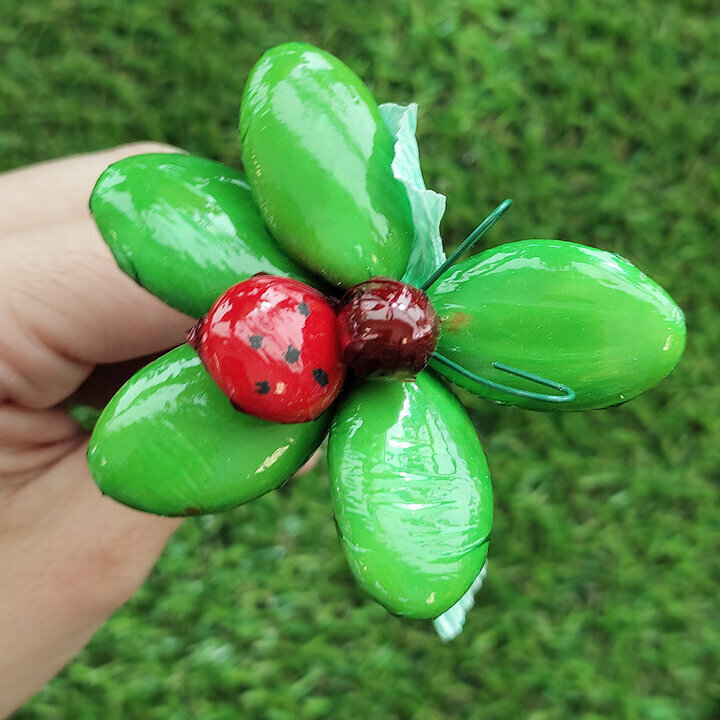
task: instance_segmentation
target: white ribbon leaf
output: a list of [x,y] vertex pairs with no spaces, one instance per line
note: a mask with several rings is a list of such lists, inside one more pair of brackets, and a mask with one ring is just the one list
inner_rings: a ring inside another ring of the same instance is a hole
[[415,232],[408,265],[402,280],[413,285],[420,286],[445,259],[442,241],[440,234],[440,222],[445,211],[446,197],[431,190],[426,189],[420,167],[418,146],[415,135],[417,124],[417,103],[404,106],[386,102],[378,107],[386,125],[395,139],[394,154],[392,165],[393,174],[404,185],[410,202]]

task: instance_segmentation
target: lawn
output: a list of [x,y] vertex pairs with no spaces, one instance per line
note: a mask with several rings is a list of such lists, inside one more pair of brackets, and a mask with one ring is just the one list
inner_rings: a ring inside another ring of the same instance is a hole
[[337,54],[364,78],[377,100],[420,103],[419,140],[427,184],[449,196],[443,232],[447,248],[457,244],[498,201],[511,196],[515,206],[483,241],[487,246],[529,237],[558,237],[621,253],[663,285],[686,312],[689,344],[679,368],[657,388],[619,409],[573,414],[537,414],[468,399],[492,471],[496,505],[488,578],[460,638],[443,645],[429,624],[392,618],[355,586],[336,539],[325,466],[236,511],[187,521],[138,595],[112,618],[71,665],[14,716],[14,720],[229,720],[242,717],[275,720],[520,720],[707,720],[720,717],[720,306],[717,234],[720,223],[720,15],[714,0],[536,0],[393,0],[277,0],[271,3],[252,0],[0,0],[0,169],[140,139],[165,141],[239,167],[236,131],[239,98],[250,68],[267,47],[296,38]]

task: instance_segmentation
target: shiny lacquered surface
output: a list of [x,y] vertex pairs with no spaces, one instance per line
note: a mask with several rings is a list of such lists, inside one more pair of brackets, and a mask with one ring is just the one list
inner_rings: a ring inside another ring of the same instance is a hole
[[400,372],[412,378],[425,367],[436,347],[440,326],[439,319],[426,294],[417,288],[396,280],[378,277],[351,288],[343,297],[337,313],[337,322],[341,355],[344,362],[350,366],[359,377],[373,374],[391,374]]
[[336,519],[343,549],[358,583],[391,612],[415,618],[433,618],[445,611],[463,595],[484,565],[492,521],[492,491],[485,457],[473,426],[458,400],[440,381],[424,370],[414,382],[401,383],[386,379],[366,380],[344,398],[332,424],[329,447],[329,470]]
[[236,411],[207,373],[193,349],[185,345],[171,351],[136,374],[115,396],[103,412],[92,436],[88,456],[89,467],[96,482],[104,493],[129,506],[160,515],[191,515],[214,512],[233,507],[259,496],[281,484],[301,466],[318,446],[326,433],[329,418],[325,416],[315,422],[292,425],[271,423]]
[[243,164],[266,223],[281,246],[298,261],[337,284],[351,286],[376,275],[402,276],[407,265],[414,232],[406,190],[392,174],[393,140],[373,98],[357,76],[338,59],[312,46],[296,43],[275,47],[264,55],[252,71],[242,99],[240,121]]
[[334,311],[321,293],[297,281],[266,275],[258,275],[234,286],[221,296],[188,337],[212,377],[237,408],[252,415],[277,422],[296,423],[315,419],[331,405],[340,391],[345,375],[345,365],[340,361]]
[[685,343],[684,315],[665,291],[628,261],[612,253],[572,243],[550,240],[529,240],[498,246],[458,264],[427,292],[443,323],[437,351],[473,372],[497,382],[527,390],[538,390],[538,386],[491,368],[494,360],[563,383],[573,389],[577,396],[571,403],[551,404],[518,397],[480,386],[442,365],[431,362],[432,367],[465,388],[491,400],[539,410],[576,410],[598,408],[625,402],[658,383],[679,362]]
[[194,317],[204,314],[220,294],[230,286],[260,271],[296,277],[306,282],[314,282],[312,275],[297,265],[282,252],[267,231],[244,175],[222,164],[198,157],[180,154],[144,154],[124,159],[110,166],[100,177],[90,198],[90,207],[99,229],[122,270],[151,292],[170,305]]

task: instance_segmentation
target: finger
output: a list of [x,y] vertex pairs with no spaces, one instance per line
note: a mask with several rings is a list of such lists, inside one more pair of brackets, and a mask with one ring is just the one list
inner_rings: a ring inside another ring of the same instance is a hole
[[0,585],[0,635],[3,639],[3,651],[0,655],[0,718],[30,696],[62,668],[83,646],[111,612],[124,603],[143,582],[168,539],[180,524],[180,520],[155,517],[131,510],[101,495],[87,473],[84,445],[34,482],[26,484],[5,498],[0,513],[0,535],[3,541],[3,551],[0,555],[0,576],[11,581]]
[[68,453],[76,448],[82,439],[78,433],[74,436],[64,440],[46,444],[29,443],[4,445],[0,444],[0,481],[3,489],[14,484],[23,482],[65,457]]
[[314,453],[302,467],[295,473],[294,477],[300,477],[310,472],[315,469],[319,462],[322,452],[323,451],[319,450]]
[[176,148],[159,143],[145,142],[124,145],[109,150],[45,162],[0,174],[0,241],[5,238],[45,226],[75,222],[89,217],[88,200],[93,187],[100,174],[111,164],[125,157],[148,152],[182,152]]
[[77,424],[64,412],[60,410],[33,410],[6,403],[0,406],[0,446],[7,445],[42,445],[64,441],[79,434],[81,430]]
[[38,229],[11,238],[0,244],[0,311],[4,326],[0,338],[0,402],[7,400],[29,408],[45,408],[53,406],[73,392],[99,363],[112,363],[161,351],[184,341],[184,333],[195,321],[172,309],[137,285],[120,271],[92,222],[85,221]]

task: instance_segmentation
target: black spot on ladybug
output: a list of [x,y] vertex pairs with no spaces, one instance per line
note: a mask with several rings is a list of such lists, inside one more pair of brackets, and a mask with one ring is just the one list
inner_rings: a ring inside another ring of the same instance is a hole
[[328,376],[326,372],[321,368],[315,368],[312,372],[314,378],[318,384],[324,387],[328,384]]
[[310,315],[310,309],[306,302],[300,302],[297,307],[298,312],[299,312],[306,317]]
[[263,341],[263,335],[252,335],[249,337],[249,341],[253,349],[260,349],[262,345]]
[[284,355],[284,359],[288,364],[292,364],[296,363],[300,356],[301,351],[295,348],[291,345],[289,345]]
[[268,380],[264,380],[255,383],[257,388],[256,392],[260,394],[268,394],[270,391],[270,384]]

